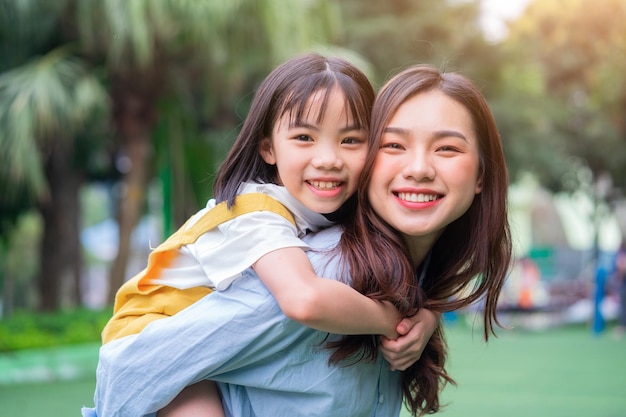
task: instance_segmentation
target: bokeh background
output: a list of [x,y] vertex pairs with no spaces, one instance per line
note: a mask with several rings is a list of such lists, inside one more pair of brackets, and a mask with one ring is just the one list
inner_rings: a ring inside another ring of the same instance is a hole
[[257,85],[275,66],[296,54],[311,51],[343,56],[365,71],[376,87],[409,64],[428,63],[470,76],[482,88],[496,116],[510,172],[510,210],[516,261],[501,298],[502,336],[483,345],[471,309],[446,316],[451,346],[451,372],[460,384],[443,392],[451,402],[442,415],[577,416],[626,416],[626,343],[613,329],[620,302],[613,263],[626,231],[626,1],[617,0],[0,0],[0,415],[76,415],[81,404],[90,405],[100,330],[110,315],[113,296],[122,283],[144,267],[149,250],[196,212],[211,195],[212,176],[235,138]]

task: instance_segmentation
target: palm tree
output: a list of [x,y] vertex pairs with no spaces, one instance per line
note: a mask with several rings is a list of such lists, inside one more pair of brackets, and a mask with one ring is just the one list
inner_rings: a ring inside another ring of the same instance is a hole
[[86,130],[87,124],[92,122],[94,113],[106,110],[107,96],[98,79],[90,73],[85,63],[76,56],[68,46],[59,45],[57,20],[64,2],[55,3],[30,1],[17,3],[10,0],[3,0],[0,6],[0,25],[3,29],[0,44],[1,62],[5,64],[0,70],[0,176],[0,197],[5,205],[11,206],[18,199],[35,201],[43,220],[43,231],[38,285],[41,310],[53,310],[59,308],[63,277],[70,275],[75,292],[74,299],[78,299],[81,259],[78,235],[80,215],[79,210],[78,189],[82,182],[81,169],[72,159],[73,144]]
[[150,164],[154,153],[153,133],[162,103],[200,103],[201,108],[195,107],[206,125],[224,126],[219,116],[228,114],[227,123],[237,124],[233,112],[235,99],[254,88],[251,84],[267,73],[272,66],[286,57],[311,46],[313,39],[324,41],[332,25],[328,23],[334,12],[328,1],[295,2],[290,0],[233,0],[225,1],[203,0],[138,0],[121,2],[113,0],[74,0],[77,32],[76,37],[91,60],[105,65],[109,75],[114,124],[121,154],[126,160],[121,197],[117,214],[119,225],[119,252],[112,267],[109,300],[124,281],[128,261],[130,236],[141,215],[147,182],[153,175]]

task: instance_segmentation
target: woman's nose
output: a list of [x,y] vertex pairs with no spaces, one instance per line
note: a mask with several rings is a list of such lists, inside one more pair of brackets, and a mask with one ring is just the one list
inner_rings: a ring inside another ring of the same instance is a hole
[[416,181],[430,181],[434,179],[436,175],[436,169],[430,156],[426,152],[420,151],[416,151],[408,154],[405,160],[406,164],[403,170],[404,175],[406,178],[410,178]]

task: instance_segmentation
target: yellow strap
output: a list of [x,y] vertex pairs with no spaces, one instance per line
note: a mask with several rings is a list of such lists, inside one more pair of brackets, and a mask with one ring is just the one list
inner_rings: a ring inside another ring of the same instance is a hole
[[257,211],[270,211],[280,215],[293,224],[296,225],[294,218],[290,211],[283,205],[273,198],[265,194],[257,193],[250,193],[237,196],[234,205],[229,209],[224,201],[218,204],[206,213],[189,229],[186,228],[187,223],[184,225],[168,239],[160,245],[157,249],[168,250],[172,248],[178,248],[183,245],[194,243],[201,235],[225,222],[233,219],[241,215]]
[[275,199],[267,195],[259,193],[251,193],[237,196],[234,204],[229,210],[225,201],[220,203],[206,213],[197,221],[191,227],[187,228],[188,221],[149,255],[148,265],[139,283],[140,289],[158,276],[160,269],[169,266],[177,254],[175,250],[185,245],[193,243],[202,235],[223,223],[241,215],[257,211],[270,211],[280,215],[295,225],[295,221],[290,211]]
[[108,322],[102,333],[103,343],[131,334],[139,333],[151,321],[171,316],[211,292],[209,287],[197,287],[181,290],[175,288],[150,284],[151,280],[159,276],[161,269],[169,266],[178,253],[177,249],[184,245],[194,243],[201,235],[238,216],[257,211],[270,211],[280,215],[295,225],[295,221],[291,213],[275,199],[264,194],[254,193],[237,196],[234,204],[229,210],[224,201],[206,213],[188,229],[186,223],[150,254],[147,268],[122,285],[116,295],[113,317]]

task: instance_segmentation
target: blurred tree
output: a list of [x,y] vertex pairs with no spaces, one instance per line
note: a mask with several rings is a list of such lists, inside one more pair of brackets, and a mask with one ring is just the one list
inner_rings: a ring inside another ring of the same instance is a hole
[[507,147],[512,153],[511,166],[515,173],[532,171],[552,191],[569,191],[586,189],[601,207],[617,196],[623,194],[626,183],[626,80],[623,75],[626,69],[626,3],[621,0],[605,0],[598,2],[591,0],[536,0],[531,2],[524,15],[511,25],[510,35],[504,45],[508,52],[505,74],[508,98],[502,100],[502,129]]
[[[16,223],[16,217],[33,206],[37,208],[43,220],[38,287],[40,310],[54,310],[60,306],[60,289],[67,286],[66,276],[70,278],[75,301],[79,299],[81,254],[78,236],[80,215],[78,199],[78,190],[83,180],[85,166],[84,161],[76,160],[73,150],[77,143],[88,139],[87,126],[96,127],[94,115],[107,109],[107,96],[99,81],[71,48],[63,44],[58,25],[58,19],[66,2],[24,1],[1,0],[0,5],[0,150],[0,205],[2,209],[2,236],[7,236],[9,227]],[[12,283],[6,282],[4,286],[13,287]]]
[[345,0],[339,3],[344,17],[343,35],[339,42],[343,45],[360,53],[370,61],[376,70],[376,83],[382,83],[389,77],[410,64],[427,63],[452,71],[459,70],[476,80],[485,90],[485,95],[490,96],[497,85],[497,78],[499,71],[499,59],[498,49],[486,42],[479,21],[479,1],[403,0],[390,0],[383,2],[375,0]]
[[[332,27],[333,7],[325,0],[298,2],[287,0],[239,0],[223,1],[201,0],[124,1],[114,0],[73,0],[75,10],[67,14],[67,29],[74,30],[76,39],[93,62],[104,65],[109,76],[111,97],[113,102],[113,117],[120,153],[118,158],[123,184],[117,214],[119,226],[119,252],[112,267],[109,300],[124,281],[130,250],[130,236],[142,212],[146,183],[153,174],[154,129],[159,119],[159,111],[180,101],[186,103],[186,109],[197,114],[201,123],[215,132],[233,124],[233,103],[273,66],[284,58],[324,40]],[[180,162],[182,136],[175,135],[168,144],[169,153]],[[172,163],[170,167],[185,170],[182,163]],[[173,129],[170,133],[187,133],[184,129]]]
[[[601,2],[590,0],[544,0],[531,3],[524,16],[511,27],[511,35],[507,42],[507,47],[516,54],[511,54],[509,85],[519,84],[519,79],[525,86],[534,85],[529,89],[515,88],[520,99],[529,98],[533,103],[543,98],[542,111],[552,108],[549,118],[542,118],[543,127],[548,135],[556,134],[558,138],[558,150],[569,159],[578,161],[576,168],[583,166],[589,169],[595,179],[603,172],[611,173],[616,187],[624,187],[626,183],[626,152],[620,152],[626,144],[626,121],[624,113],[626,106],[626,81],[623,76],[626,66],[626,3],[620,0],[605,0]],[[547,182],[557,189],[566,189],[579,184],[568,182],[569,177],[548,178]],[[540,172],[549,174],[553,171],[548,169]]]

